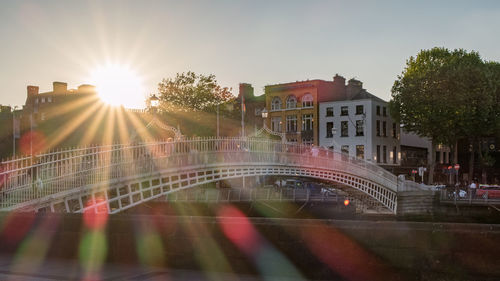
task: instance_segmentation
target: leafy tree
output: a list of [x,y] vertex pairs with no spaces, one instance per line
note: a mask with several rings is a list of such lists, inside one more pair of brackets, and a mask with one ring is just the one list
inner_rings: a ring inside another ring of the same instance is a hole
[[[477,52],[467,52],[461,49],[452,51],[444,48],[434,48],[429,50],[423,50],[415,57],[410,57],[402,73],[395,82],[392,89],[392,99],[389,105],[391,114],[395,120],[403,124],[406,131],[414,132],[420,136],[427,137],[432,140],[432,149],[431,154],[433,157],[435,145],[440,143],[451,147],[452,156],[459,138],[470,138],[490,133],[494,124],[493,111],[494,106],[491,81],[484,63]],[[435,170],[433,159],[430,164],[431,171]],[[432,183],[432,171],[428,180]]]
[[160,103],[160,110],[168,112],[181,112],[204,111],[213,111],[217,105],[229,102],[234,99],[230,88],[220,86],[217,83],[215,75],[211,74],[207,76],[189,71],[185,73],[177,73],[176,77],[164,79],[159,83],[158,87]]

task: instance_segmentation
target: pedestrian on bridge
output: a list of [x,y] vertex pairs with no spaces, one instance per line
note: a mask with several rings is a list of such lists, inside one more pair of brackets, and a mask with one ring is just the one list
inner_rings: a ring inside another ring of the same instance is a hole
[[473,180],[470,185],[469,187],[471,194],[471,198],[473,198],[474,199],[476,194],[477,184],[476,186],[475,180]]
[[313,157],[318,157],[319,153],[319,151],[318,147],[314,146],[314,143],[312,146],[311,153]]

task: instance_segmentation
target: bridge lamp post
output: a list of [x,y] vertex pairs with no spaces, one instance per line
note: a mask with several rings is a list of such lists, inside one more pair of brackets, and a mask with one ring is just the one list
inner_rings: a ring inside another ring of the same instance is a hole
[[[261,114],[263,121],[263,128],[266,128],[267,127],[266,122],[266,120],[268,116],[268,112],[265,107],[261,112]],[[263,179],[263,186],[267,185],[266,184],[266,177],[264,174]]]
[[151,108],[153,112],[157,112],[156,111],[159,106],[159,98],[154,95],[154,94],[149,98],[149,102],[150,108]]
[[268,116],[268,112],[265,108],[261,111],[261,115],[263,120],[263,127],[266,127],[266,120]]

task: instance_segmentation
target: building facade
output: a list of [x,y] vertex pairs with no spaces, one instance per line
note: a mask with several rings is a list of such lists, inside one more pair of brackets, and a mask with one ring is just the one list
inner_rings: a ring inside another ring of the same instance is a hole
[[[67,89],[67,83],[61,82],[53,82],[53,90],[48,92],[39,93],[39,86],[27,86],[27,95],[25,104],[23,107],[23,118],[32,118],[35,123],[43,122],[58,115],[68,106],[72,107],[73,109],[95,103],[100,101],[95,86],[85,84],[81,85],[76,89]],[[71,108],[67,108],[65,110],[71,110]]]
[[393,121],[390,116],[388,107],[386,102],[364,90],[360,81],[351,79],[346,87],[346,94],[343,100],[320,103],[319,110],[319,118],[320,122],[319,131],[319,145],[326,147],[332,148],[336,151],[345,153],[352,157],[371,161],[380,165],[391,166],[396,166],[400,164],[401,157],[400,138],[400,128],[399,124]]
[[339,99],[343,94],[341,89],[337,89],[336,85],[345,80],[343,77],[336,75],[334,81],[314,80],[303,81],[281,84],[271,85],[265,86],[266,108],[269,113],[266,122],[267,126],[273,131],[278,132],[285,133],[287,141],[303,144],[312,145],[319,145],[318,132],[318,115],[319,103],[323,101]]

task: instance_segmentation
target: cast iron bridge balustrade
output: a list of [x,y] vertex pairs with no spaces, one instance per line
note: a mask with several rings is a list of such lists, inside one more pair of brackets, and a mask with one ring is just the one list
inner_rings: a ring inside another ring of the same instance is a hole
[[196,138],[171,141],[161,141],[138,144],[124,144],[78,148],[56,151],[3,162],[0,167],[0,211],[20,210],[25,211],[37,211],[42,209],[52,211],[79,212],[90,211],[115,213],[159,197],[181,190],[225,179],[273,175],[305,177],[324,180],[348,186],[373,198],[390,211],[396,213],[398,184],[396,176],[374,164],[320,148],[317,156],[312,156],[311,147],[256,138]]

